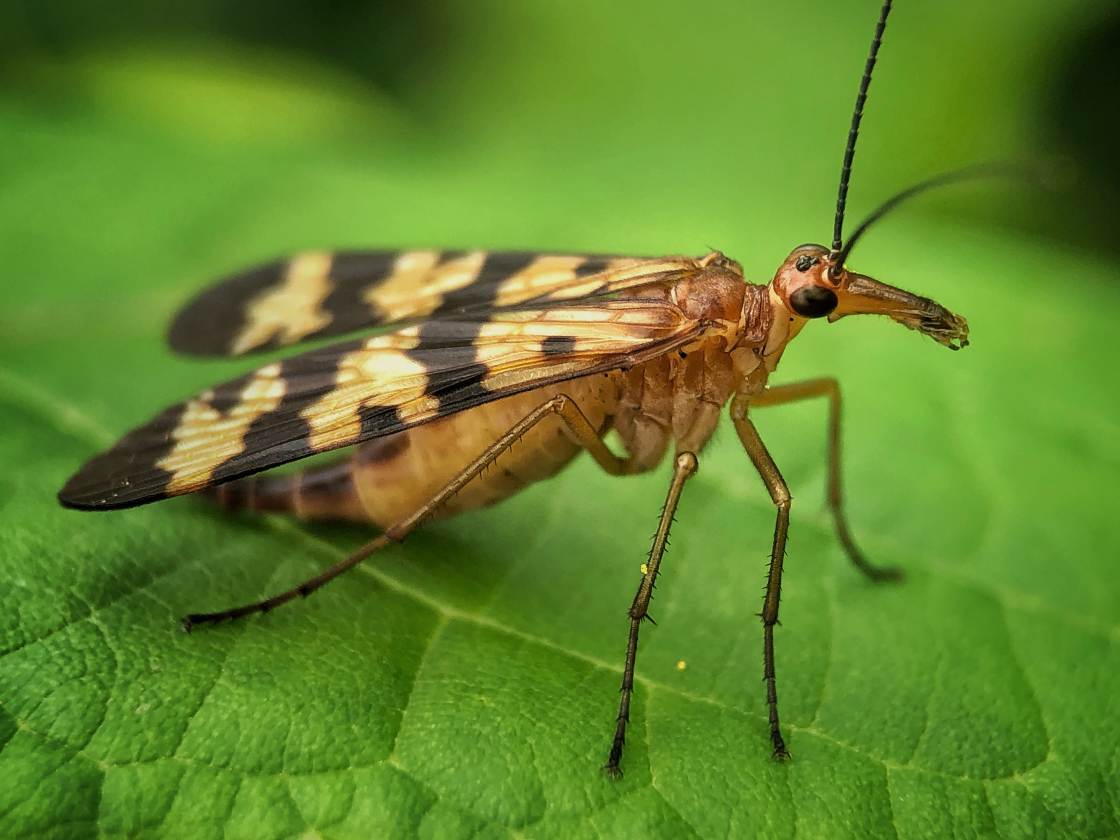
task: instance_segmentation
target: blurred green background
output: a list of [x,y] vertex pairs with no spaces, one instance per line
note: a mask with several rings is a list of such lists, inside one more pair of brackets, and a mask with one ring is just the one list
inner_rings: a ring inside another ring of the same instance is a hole
[[1114,483],[1120,463],[1115,328],[1118,286],[1120,11],[1106,1],[897,2],[866,113],[849,202],[849,226],[894,190],[939,171],[988,159],[1039,161],[1051,189],[982,182],[924,197],[880,225],[855,252],[853,267],[937,299],[971,318],[974,345],[959,355],[872,318],[812,327],[790,347],[776,381],[837,373],[847,393],[848,492],[854,528],[874,559],[908,569],[903,587],[871,589],[845,566],[823,511],[823,405],[760,412],[758,422],[797,497],[778,642],[779,688],[796,761],[780,768],[768,762],[756,613],[773,512],[732,435],[717,436],[687,493],[643,648],[626,779],[614,786],[596,774],[609,740],[629,604],[666,475],[610,482],[585,462],[504,505],[432,527],[306,602],[249,623],[181,637],[175,616],[252,599],[304,578],[366,537],[362,531],[223,517],[191,499],[99,517],[58,510],[52,495],[80,462],[165,404],[245,368],[245,362],[177,360],[161,341],[170,314],[209,279],[264,258],[306,247],[498,247],[647,254],[727,251],[762,283],[796,243],[829,240],[842,145],[878,5],[874,0],[763,2],[461,2],[283,4],[8,2],[0,35],[0,227],[5,298],[0,310],[0,744],[0,832],[7,836],[546,836],[1095,837],[1120,835],[1120,651]]

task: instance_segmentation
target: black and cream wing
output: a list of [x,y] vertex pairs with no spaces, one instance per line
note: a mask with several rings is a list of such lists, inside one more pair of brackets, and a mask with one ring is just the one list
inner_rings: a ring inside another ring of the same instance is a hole
[[303,340],[342,335],[365,328],[436,318],[457,317],[493,311],[534,301],[570,300],[611,290],[670,280],[698,267],[696,261],[683,258],[655,259],[483,251],[378,251],[305,252],[237,274],[200,293],[176,315],[169,332],[169,342],[176,351],[198,355],[238,355],[292,344]]
[[545,309],[510,310],[486,318],[437,320],[315,350],[265,366],[164,411],[83,466],[58,495],[64,506],[87,509],[124,508],[194,491],[314,454],[396,432],[426,421],[546,384],[629,366],[691,342],[709,328],[666,300],[620,299],[586,304],[556,303]]

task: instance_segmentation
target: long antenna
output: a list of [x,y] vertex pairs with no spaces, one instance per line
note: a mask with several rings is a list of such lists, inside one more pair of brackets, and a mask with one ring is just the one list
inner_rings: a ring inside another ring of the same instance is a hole
[[890,197],[861,221],[836,255],[835,265],[842,266],[847,259],[855,245],[868,228],[901,204],[918,195],[940,187],[967,181],[992,177],[1004,177],[1042,185],[1042,176],[1037,168],[1021,164],[997,162],[973,165],[934,176],[911,186]]
[[841,264],[836,261],[836,257],[841,251],[843,243],[842,236],[846,200],[853,159],[865,102],[889,13],[892,7],[892,0],[884,0],[871,44],[870,50],[859,87],[843,160],[834,224],[831,260],[833,270],[838,271]]

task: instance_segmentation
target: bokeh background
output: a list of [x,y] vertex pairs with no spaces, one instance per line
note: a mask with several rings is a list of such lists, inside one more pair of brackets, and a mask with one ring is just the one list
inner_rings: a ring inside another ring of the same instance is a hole
[[855,529],[873,557],[908,569],[904,587],[872,591],[845,566],[823,511],[823,406],[790,407],[758,419],[797,496],[778,647],[783,706],[796,760],[788,769],[767,764],[754,586],[762,581],[773,513],[731,434],[717,437],[686,497],[644,644],[627,779],[613,787],[595,773],[609,734],[630,598],[665,476],[609,484],[586,463],[500,507],[436,526],[302,605],[188,640],[174,634],[175,615],[242,602],[302,579],[365,538],[361,531],[223,518],[191,499],[100,517],[57,510],[52,495],[79,462],[160,407],[245,368],[244,362],[175,359],[161,339],[170,314],[208,280],[256,261],[307,247],[483,247],[647,254],[727,251],[762,283],[795,244],[829,239],[843,141],[878,5],[874,0],[739,2],[429,0],[319,3],[3,0],[0,33],[0,517],[0,830],[8,836],[586,835],[705,836],[1116,836],[1120,610],[1114,482],[1120,463],[1115,328],[1120,197],[1120,11],[1112,0],[898,0],[868,104],[849,202],[849,225],[895,190],[939,171],[991,159],[1034,162],[1048,187],[985,181],[923,197],[879,225],[854,254],[853,267],[940,300],[972,320],[974,345],[958,355],[871,318],[808,329],[786,355],[779,379],[838,373],[847,393],[848,492]]
[[[96,3],[7,1],[0,49],[5,118],[4,175],[12,215],[4,227],[11,248],[30,248],[111,187],[118,206],[104,208],[91,246],[145,248],[128,213],[136,205],[149,222],[201,225],[189,248],[211,254],[233,237],[242,245],[234,259],[301,244],[276,228],[293,218],[302,240],[384,244],[411,241],[697,251],[709,240],[742,256],[764,278],[789,242],[826,238],[845,124],[868,35],[866,2],[840,2],[645,4],[458,2],[435,0],[401,3],[134,2],[108,12]],[[853,190],[854,214],[903,185],[940,170],[984,160],[1038,160],[1060,193],[1042,196],[991,184],[932,197],[910,212],[982,227],[1004,226],[1030,239],[1051,238],[1089,248],[1116,249],[1120,166],[1114,151],[1120,117],[1113,103],[1120,80],[1120,13],[1106,0],[977,5],[964,1],[904,5],[887,43],[866,121]],[[148,285],[159,287],[183,262],[164,252],[149,265]],[[343,203],[334,180],[359,181]],[[99,288],[106,275],[90,269],[86,279]]]

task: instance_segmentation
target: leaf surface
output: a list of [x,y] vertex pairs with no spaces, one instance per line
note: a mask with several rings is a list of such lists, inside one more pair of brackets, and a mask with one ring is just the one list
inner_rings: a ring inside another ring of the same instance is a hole
[[610,202],[588,205],[586,176],[554,172],[536,222],[514,160],[489,178],[433,174],[439,155],[300,132],[296,142],[208,145],[180,132],[99,111],[44,111],[6,100],[0,230],[11,294],[0,314],[0,780],[0,835],[229,837],[504,836],[1106,836],[1120,833],[1120,590],[1114,484],[1120,461],[1120,409],[1113,368],[1120,274],[1104,260],[1002,234],[947,227],[929,219],[896,221],[862,246],[855,267],[936,298],[970,318],[974,344],[958,355],[873,318],[811,325],[790,348],[775,381],[835,373],[846,393],[846,489],[855,532],[875,561],[905,568],[902,586],[871,587],[846,565],[823,506],[824,405],[759,410],[758,423],[796,496],[777,645],[779,689],[794,762],[778,766],[768,758],[758,619],[774,510],[729,428],[717,435],[685,495],[643,643],[625,779],[614,784],[600,774],[615,714],[628,606],[669,475],[611,480],[586,460],[501,506],[429,527],[308,599],[258,619],[182,635],[177,616],[247,601],[289,586],[336,560],[369,536],[359,528],[305,527],[281,518],[226,517],[191,498],[105,515],[60,510],[53,495],[79,463],[159,407],[244,368],[244,363],[180,360],[162,346],[169,314],[208,278],[280,251],[319,245],[579,246],[586,250],[702,251],[713,235],[754,274],[785,256],[789,229],[754,203],[730,220],[723,205],[678,212],[671,237],[656,180],[628,188],[629,208],[651,207],[648,230],[633,229]]

